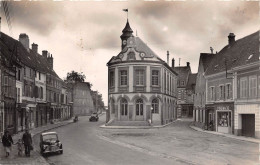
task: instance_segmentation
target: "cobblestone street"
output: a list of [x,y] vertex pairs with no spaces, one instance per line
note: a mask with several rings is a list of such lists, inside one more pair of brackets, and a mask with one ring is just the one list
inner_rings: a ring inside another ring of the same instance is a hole
[[250,164],[250,165],[259,163],[259,149],[258,151],[259,143],[254,143],[248,142],[211,134],[200,132],[194,130],[189,127],[191,120],[187,119],[182,119],[164,128],[156,129],[108,129],[101,130],[100,134],[103,139],[140,151],[163,157],[170,158],[184,162],[188,164],[206,164],[204,165],[213,164],[242,164],[240,165]]

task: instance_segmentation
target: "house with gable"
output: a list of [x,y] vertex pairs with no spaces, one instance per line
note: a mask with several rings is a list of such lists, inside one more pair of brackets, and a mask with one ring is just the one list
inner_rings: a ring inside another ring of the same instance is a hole
[[201,127],[201,128],[206,125],[208,129],[209,123],[210,121],[214,121],[214,115],[215,117],[214,111],[207,111],[206,106],[206,84],[205,73],[210,64],[211,61],[214,55],[213,52],[211,53],[202,53],[201,52],[199,61],[198,72],[196,78],[196,82],[194,98],[193,120],[194,121],[196,126]]
[[131,125],[142,126],[158,125],[167,124],[177,118],[177,113],[176,109],[177,101],[177,73],[164,61],[155,53],[138,37],[133,35],[133,31],[130,26],[128,19],[126,25],[122,32],[121,39],[121,50],[119,54],[115,56],[113,56],[107,64],[108,68],[108,108],[106,125],[114,125],[133,126]]
[[241,135],[248,136],[259,137],[259,109],[259,96],[258,92],[259,80],[259,32],[256,32],[235,41],[235,35],[231,32],[228,37],[228,44],[218,53],[214,56],[208,68],[205,73],[206,83],[206,109],[209,111],[214,112],[214,129],[218,132]]

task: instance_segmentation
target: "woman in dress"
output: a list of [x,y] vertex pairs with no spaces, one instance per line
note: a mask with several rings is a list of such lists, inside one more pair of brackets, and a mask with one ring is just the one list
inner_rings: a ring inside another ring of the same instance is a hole
[[2,138],[2,142],[6,153],[6,157],[8,157],[10,154],[11,148],[12,143],[13,145],[13,140],[11,136],[12,135],[10,135],[8,130],[6,130]]

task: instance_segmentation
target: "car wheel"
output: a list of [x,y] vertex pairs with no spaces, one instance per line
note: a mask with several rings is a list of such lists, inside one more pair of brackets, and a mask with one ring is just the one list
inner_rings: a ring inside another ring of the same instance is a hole
[[41,151],[40,151],[42,156],[45,157],[47,155],[43,152],[42,148]]
[[63,154],[63,149],[62,144],[60,147],[61,151],[60,149],[60,154]]

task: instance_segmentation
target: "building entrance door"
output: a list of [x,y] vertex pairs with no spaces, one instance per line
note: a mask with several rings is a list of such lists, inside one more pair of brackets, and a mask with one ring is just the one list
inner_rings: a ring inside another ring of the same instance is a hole
[[144,120],[144,107],[143,100],[142,99],[138,99],[136,102],[136,108],[135,106],[136,113],[135,111],[136,116],[136,120],[140,120],[138,121],[142,120],[140,121]]
[[254,137],[255,135],[255,115],[253,114],[242,114],[242,136]]
[[128,120],[128,104],[126,100],[124,99],[121,100],[120,111],[121,115],[120,116],[120,120],[124,120],[122,121]]

